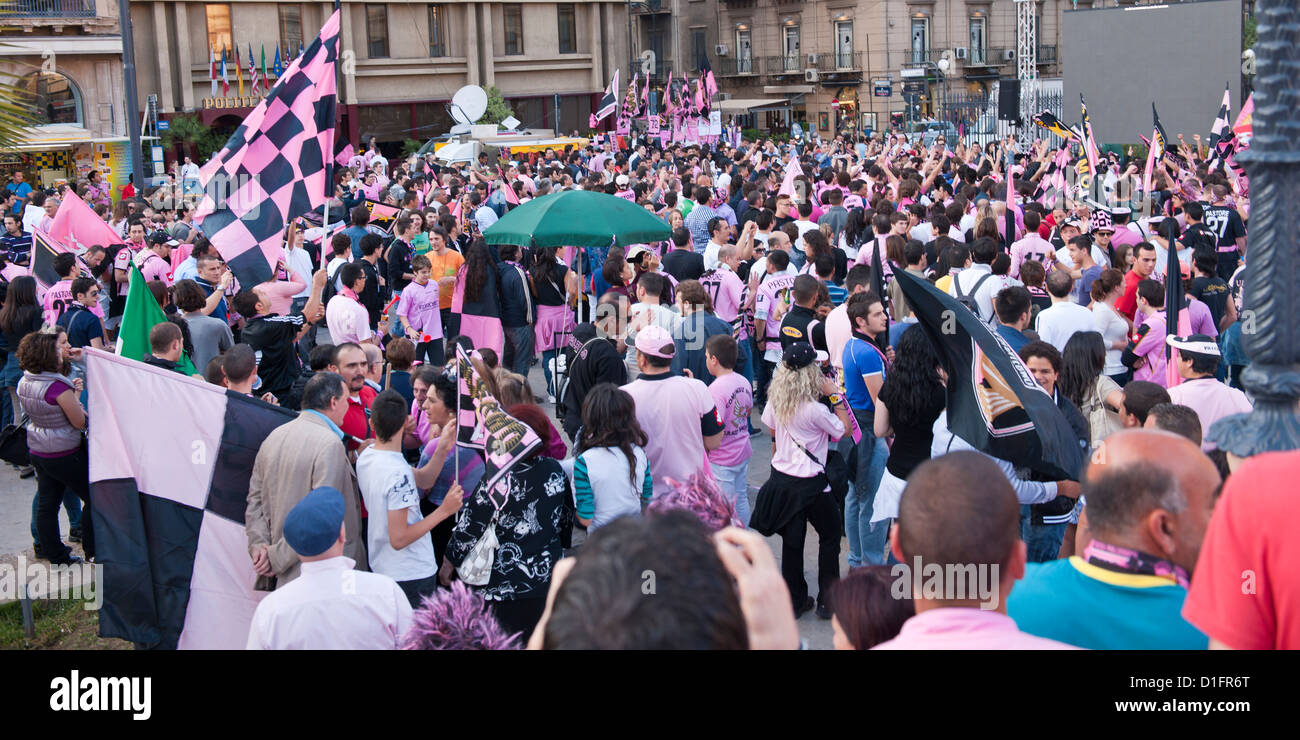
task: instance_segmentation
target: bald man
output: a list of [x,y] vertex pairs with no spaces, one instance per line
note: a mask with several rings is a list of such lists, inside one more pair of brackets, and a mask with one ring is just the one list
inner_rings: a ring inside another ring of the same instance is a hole
[[1007,615],[1006,597],[1026,569],[1027,547],[1020,537],[1020,505],[1015,491],[993,459],[973,451],[956,451],[925,462],[911,473],[900,500],[897,522],[891,534],[890,549],[902,563],[892,568],[894,598],[913,598],[916,614],[905,622],[897,637],[878,645],[873,649],[981,649],[1004,650],[1033,649],[1069,649],[1064,643],[1023,633]]
[[1108,437],[1095,454],[1084,476],[1082,500],[1087,508],[1079,529],[1092,537],[1074,557],[1029,566],[1008,601],[1008,613],[1023,631],[1090,649],[1207,649],[1209,638],[1182,618],[1181,611],[1221,483],[1217,468],[1193,442],[1182,436],[1161,430],[1124,430]]

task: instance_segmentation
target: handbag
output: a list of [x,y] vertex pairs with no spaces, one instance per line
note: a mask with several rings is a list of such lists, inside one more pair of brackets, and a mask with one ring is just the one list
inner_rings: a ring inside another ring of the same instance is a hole
[[0,432],[0,460],[21,466],[31,465],[26,426],[28,420],[25,412],[19,423],[6,425]]
[[489,583],[499,542],[496,532],[496,521],[505,502],[504,497],[501,504],[497,505],[490,492],[486,493],[488,500],[493,503],[495,510],[484,531],[457,568],[457,575],[463,583],[473,586],[484,586]]

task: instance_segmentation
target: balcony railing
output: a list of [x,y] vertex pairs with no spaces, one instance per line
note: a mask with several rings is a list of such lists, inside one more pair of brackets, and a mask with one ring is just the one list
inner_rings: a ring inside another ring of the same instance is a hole
[[0,2],[0,20],[8,18],[96,18],[96,9],[94,0],[10,0],[5,2]]
[[790,54],[788,55],[772,56],[766,57],[766,74],[771,75],[788,75],[801,74],[805,68],[803,54]]
[[743,58],[720,58],[714,65],[715,73],[719,76],[728,77],[754,75],[760,72],[759,60],[751,56]]
[[819,54],[819,70],[823,72],[838,72],[857,71],[863,69],[863,52],[837,51],[830,53]]

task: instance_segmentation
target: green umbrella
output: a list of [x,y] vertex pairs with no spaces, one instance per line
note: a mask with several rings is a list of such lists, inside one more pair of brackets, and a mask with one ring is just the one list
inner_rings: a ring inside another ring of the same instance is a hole
[[483,239],[490,244],[508,244],[537,247],[584,247],[624,246],[668,240],[671,235],[671,228],[659,218],[635,203],[619,197],[596,192],[575,190],[551,194],[529,201],[509,212],[482,233]]

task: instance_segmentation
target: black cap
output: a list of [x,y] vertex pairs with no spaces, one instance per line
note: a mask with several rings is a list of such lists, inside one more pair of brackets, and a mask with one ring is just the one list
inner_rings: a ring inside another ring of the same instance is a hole
[[817,358],[817,352],[812,345],[806,342],[795,342],[786,349],[783,354],[782,361],[788,367],[794,370],[799,370],[813,363]]

